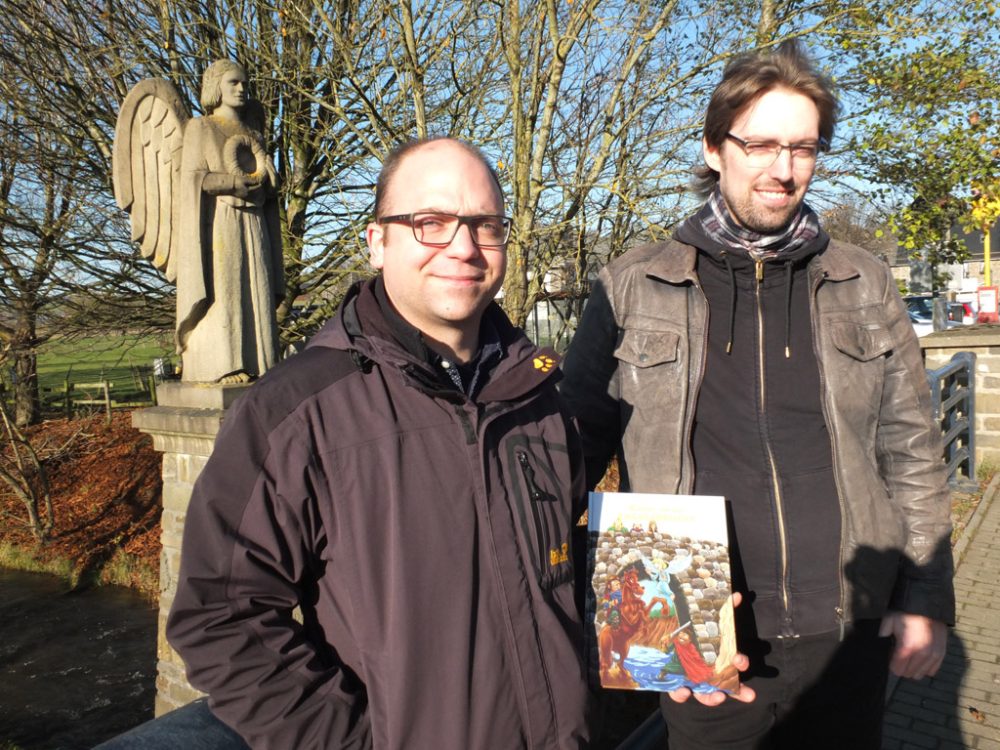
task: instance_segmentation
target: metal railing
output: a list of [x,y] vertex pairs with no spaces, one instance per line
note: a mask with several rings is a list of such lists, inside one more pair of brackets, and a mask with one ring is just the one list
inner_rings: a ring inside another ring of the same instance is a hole
[[934,370],[927,370],[926,375],[931,391],[934,417],[941,425],[950,485],[954,488],[963,488],[976,485],[975,448],[975,375],[976,355],[971,352],[959,352],[954,354],[948,364]]

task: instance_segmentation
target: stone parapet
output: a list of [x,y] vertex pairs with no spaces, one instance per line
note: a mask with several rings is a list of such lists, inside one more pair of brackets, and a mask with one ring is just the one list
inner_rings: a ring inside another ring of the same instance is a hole
[[975,390],[975,462],[977,467],[985,463],[1000,467],[1000,324],[981,324],[942,331],[922,337],[920,342],[925,358],[925,366],[929,369],[937,369],[949,363],[954,354],[962,351],[973,352],[976,356]]
[[155,712],[157,716],[181,706],[201,695],[187,683],[183,661],[167,642],[165,635],[166,618],[174,598],[179,571],[184,522],[194,485],[212,452],[225,412],[246,389],[247,385],[207,385],[173,382],[160,384],[157,390],[158,406],[133,412],[133,425],[142,432],[151,435],[155,448],[162,452],[163,504],[161,523],[160,590],[157,647],[158,668]]
[[157,388],[157,403],[161,406],[194,409],[225,410],[234,403],[236,399],[249,388],[250,384],[229,384],[225,385],[215,384],[191,383],[176,381],[168,381],[159,384]]

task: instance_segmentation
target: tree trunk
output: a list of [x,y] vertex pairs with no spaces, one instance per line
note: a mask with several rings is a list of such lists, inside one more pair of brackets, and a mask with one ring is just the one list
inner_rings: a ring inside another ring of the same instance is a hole
[[37,357],[36,350],[37,342],[34,315],[20,310],[12,343],[14,416],[15,423],[19,428],[39,422],[41,416],[37,370]]
[[503,289],[504,295],[502,302],[502,307],[515,326],[523,327],[527,320],[528,283],[526,273],[526,267],[523,248],[519,243],[511,242],[507,249],[508,259]]

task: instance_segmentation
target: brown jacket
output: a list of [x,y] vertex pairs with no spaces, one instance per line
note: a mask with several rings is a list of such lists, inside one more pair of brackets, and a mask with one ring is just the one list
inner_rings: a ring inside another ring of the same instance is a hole
[[[842,519],[840,549],[840,607],[842,621],[880,617],[888,608],[954,621],[949,505],[939,426],[934,422],[919,346],[888,267],[865,251],[836,241],[808,263],[810,319],[823,393],[823,410],[830,435]],[[612,262],[601,273],[564,364],[563,396],[579,420],[591,485],[600,477],[612,455],[618,453],[624,489],[645,492],[688,493],[695,483],[690,433],[704,368],[709,310],[695,270],[696,248],[673,241],[635,249]]]

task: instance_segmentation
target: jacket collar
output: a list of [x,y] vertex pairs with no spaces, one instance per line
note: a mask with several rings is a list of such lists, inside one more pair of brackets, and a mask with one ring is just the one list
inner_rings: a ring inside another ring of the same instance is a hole
[[647,275],[672,284],[681,284],[687,282],[697,283],[697,276],[695,272],[696,256],[696,248],[672,239],[653,246],[654,255],[647,268]]
[[[687,282],[697,282],[697,275],[695,271],[697,250],[691,246],[672,239],[653,246],[654,255],[647,267],[647,275],[672,284],[681,284]],[[858,277],[860,272],[856,265],[843,253],[830,253],[825,250],[816,255],[809,263],[809,272],[811,280],[815,282],[823,279],[831,281],[842,281]],[[835,240],[831,240],[827,249],[839,243]]]
[[[361,295],[374,297],[373,280],[353,284],[342,302],[339,314],[327,322],[308,343],[308,347],[320,346],[350,351],[385,366],[400,370],[409,383],[423,390],[447,397],[466,398],[461,392],[442,386],[428,362],[417,357],[398,342],[392,334],[377,304],[358,305]],[[550,348],[539,349],[525,335],[522,330],[513,326],[498,304],[492,302],[485,312],[499,337],[505,355],[494,368],[475,400],[480,402],[517,400],[548,381],[554,383],[561,379],[560,356]]]
[[[861,272],[845,253],[832,252],[822,252],[809,263],[810,280],[815,283],[821,280],[827,280],[837,282],[859,277]],[[835,240],[831,240],[827,250],[841,243]]]

